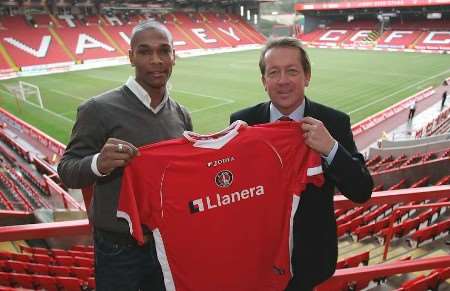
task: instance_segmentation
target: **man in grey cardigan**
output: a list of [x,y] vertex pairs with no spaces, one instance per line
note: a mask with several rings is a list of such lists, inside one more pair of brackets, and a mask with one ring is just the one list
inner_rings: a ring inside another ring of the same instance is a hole
[[147,144],[180,137],[185,130],[192,130],[192,122],[187,110],[171,98],[166,88],[175,60],[172,36],[165,26],[155,21],[147,21],[138,25],[133,29],[129,54],[131,64],[135,69],[135,78],[130,77],[124,86],[92,98],[80,105],[70,141],[58,167],[58,172],[65,185],[70,188],[83,188],[90,185],[94,186],[93,200],[90,206],[90,219],[94,229],[95,265],[96,290],[155,290],[165,290],[161,269],[157,259],[151,230],[144,229],[146,243],[140,247],[132,237],[127,223],[116,217],[117,204],[121,183],[123,168],[132,158],[139,154],[137,147]]

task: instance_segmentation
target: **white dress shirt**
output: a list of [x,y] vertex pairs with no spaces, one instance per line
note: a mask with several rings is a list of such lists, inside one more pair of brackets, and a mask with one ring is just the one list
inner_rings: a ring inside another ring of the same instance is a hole
[[[134,94],[153,114],[157,114],[164,106],[167,102],[169,97],[167,89],[164,96],[161,102],[154,108],[150,106],[151,102],[151,98],[145,89],[136,81],[134,77],[130,76],[125,84]],[[99,154],[99,152],[93,156],[91,163],[91,169],[95,175],[100,177],[107,176],[100,173],[97,167],[97,161]]]

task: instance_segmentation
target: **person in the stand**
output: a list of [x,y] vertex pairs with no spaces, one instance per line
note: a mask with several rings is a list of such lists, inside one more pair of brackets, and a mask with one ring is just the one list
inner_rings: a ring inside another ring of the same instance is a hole
[[408,121],[411,122],[414,117],[416,109],[416,101],[414,100],[412,101],[409,107]]
[[445,105],[447,97],[447,88],[448,84],[447,80],[444,80],[442,86],[443,84],[444,90],[442,94],[441,107],[441,111],[445,106]]

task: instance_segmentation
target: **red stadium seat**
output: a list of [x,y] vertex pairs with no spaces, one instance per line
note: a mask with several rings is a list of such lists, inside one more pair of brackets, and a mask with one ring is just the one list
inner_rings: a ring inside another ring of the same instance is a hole
[[49,266],[45,264],[33,263],[28,263],[28,271],[33,274],[49,275]]
[[32,248],[27,246],[21,245],[19,247],[22,253],[26,253],[24,252],[31,254],[33,254]]
[[427,286],[426,277],[423,275],[421,275],[411,280],[404,282],[398,290],[407,291],[420,291],[427,290]]
[[54,260],[49,255],[39,254],[34,254],[33,256],[33,260],[35,263],[46,264],[46,265],[53,264]]
[[433,290],[437,290],[437,288],[439,284],[440,277],[438,272],[437,272],[434,271],[429,274],[428,274],[426,278],[427,278],[427,282],[428,286],[427,288]]
[[36,285],[37,288],[42,288],[48,291],[58,291],[58,287],[57,285],[56,278],[52,276],[44,275],[33,275],[34,281]]
[[23,287],[27,288],[34,289],[34,280],[33,276],[29,274],[15,273],[10,273],[10,279],[13,286]]
[[75,261],[75,265],[81,267],[85,267],[92,268],[94,265],[94,260],[89,258],[81,257],[74,257]]
[[93,277],[89,277],[87,283],[88,281],[88,288],[93,289],[95,289],[96,285],[95,284],[95,278]]
[[450,278],[450,267],[446,267],[448,268],[441,269],[438,271],[439,275],[439,279],[441,282],[445,281]]
[[84,257],[93,259],[94,257],[94,253],[91,251],[84,251],[68,250],[68,254],[69,254],[73,257]]
[[363,253],[352,256],[338,262],[336,266],[337,269],[347,268],[356,267],[360,265],[360,264],[367,265],[368,265],[370,255],[369,251]]
[[75,245],[70,249],[76,251],[89,252],[93,252],[94,250],[93,246],[89,245]]
[[0,285],[6,286],[10,286],[11,282],[10,277],[10,273],[6,272],[0,272]]
[[53,275],[54,276],[60,276],[69,277],[71,276],[71,272],[69,267],[67,266],[56,266],[50,265],[49,268],[49,274]]
[[52,248],[50,251],[54,257],[59,256],[67,256],[69,255],[67,251],[63,249],[60,249]]
[[11,271],[8,263],[6,263],[8,262],[4,260],[0,260],[0,272],[9,272]]
[[448,175],[442,178],[438,181],[437,181],[435,185],[437,186],[441,185],[445,185],[450,183],[450,175]]
[[437,226],[437,235],[438,235],[445,232],[449,232],[450,230],[450,219],[443,221],[438,223]]
[[28,273],[28,263],[19,261],[8,260],[7,263],[7,264],[12,271],[12,272],[21,273]]
[[79,278],[71,277],[67,277],[58,276],[56,279],[58,285],[62,290],[67,291],[80,291],[82,287],[83,283]]
[[62,266],[73,266],[75,262],[75,260],[72,256],[62,255],[56,255],[54,259],[55,259],[56,264]]
[[30,262],[32,261],[32,257],[30,255],[17,253],[13,253],[12,255],[12,259],[18,261],[26,262]]
[[382,184],[381,184],[374,186],[373,191],[373,192],[382,191],[384,187],[384,185]]
[[20,248],[22,253],[35,254],[40,254],[47,255],[49,254],[49,250],[47,248],[33,247],[26,246],[22,245],[20,245]]
[[87,282],[90,277],[94,276],[94,270],[93,268],[81,267],[71,267],[70,270],[71,270],[71,274],[76,277],[83,280],[85,282]]
[[419,276],[414,279],[404,282],[401,286],[400,290],[409,291],[418,291],[429,290],[429,289],[433,290],[437,290],[437,289],[439,282],[439,273],[435,271],[432,271],[431,273],[426,276],[422,275]]
[[352,236],[355,241],[358,241],[366,237],[374,234],[378,232],[382,229],[388,227],[390,220],[389,216],[384,218],[376,222],[366,225],[358,227],[353,233]]

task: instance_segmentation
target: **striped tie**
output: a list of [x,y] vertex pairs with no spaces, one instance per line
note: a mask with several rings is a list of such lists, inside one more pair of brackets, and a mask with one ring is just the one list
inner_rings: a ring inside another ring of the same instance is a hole
[[292,119],[288,116],[282,116],[277,120],[282,121],[293,121],[293,119]]

